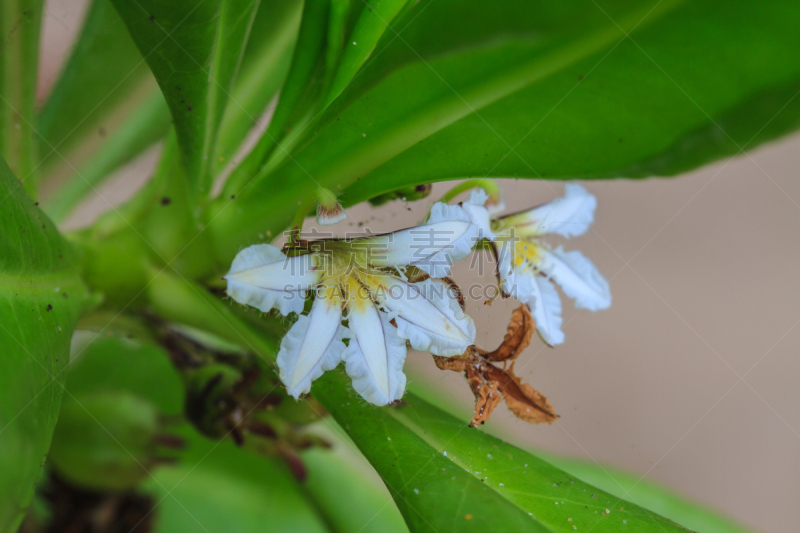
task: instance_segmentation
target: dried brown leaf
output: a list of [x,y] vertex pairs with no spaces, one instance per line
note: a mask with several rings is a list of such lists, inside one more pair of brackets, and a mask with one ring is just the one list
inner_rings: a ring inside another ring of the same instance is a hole
[[494,409],[503,399],[501,394],[498,390],[498,383],[494,381],[486,381],[481,374],[481,367],[478,365],[468,365],[466,373],[472,389],[476,397],[475,409],[473,417],[468,427],[473,427],[485,423],[490,417]]
[[492,361],[504,361],[516,359],[522,351],[529,346],[531,338],[535,330],[535,325],[531,314],[526,305],[521,305],[513,311],[503,342],[496,350],[486,355],[486,359]]
[[529,423],[546,423],[550,424],[560,416],[555,413],[554,408],[547,398],[529,385],[522,383],[521,379],[514,374],[513,365],[506,370],[500,369],[492,365],[487,364],[484,368],[486,379],[497,383],[509,409],[515,416]]
[[466,364],[466,360],[460,356],[450,357],[443,357],[434,355],[433,357],[436,364],[439,369],[444,370],[451,370],[457,372],[461,372],[465,370]]

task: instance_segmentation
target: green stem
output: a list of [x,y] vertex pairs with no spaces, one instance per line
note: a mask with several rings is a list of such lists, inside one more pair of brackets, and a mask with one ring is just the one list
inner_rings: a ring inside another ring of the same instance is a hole
[[441,202],[447,203],[462,193],[474,188],[482,188],[491,197],[499,197],[500,191],[499,187],[492,179],[482,178],[468,180],[454,187],[442,196],[438,201]]
[[147,286],[147,295],[150,303],[159,316],[171,321],[207,331],[247,349],[268,361],[274,360],[277,352],[277,345],[256,328],[236,315],[229,306],[211,294],[203,286],[155,267],[150,270],[151,281]]
[[17,178],[21,181],[31,195],[35,197],[36,181],[36,161],[37,157],[34,126],[39,44],[43,7],[43,0],[3,0],[0,4],[0,33],[3,37],[0,47],[0,152]]

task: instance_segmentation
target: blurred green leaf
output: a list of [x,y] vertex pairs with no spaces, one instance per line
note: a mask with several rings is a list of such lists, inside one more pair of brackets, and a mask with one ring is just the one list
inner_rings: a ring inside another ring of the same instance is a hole
[[192,195],[202,198],[210,192],[211,176],[209,160],[213,151],[217,131],[241,58],[259,0],[193,0],[179,3],[150,0],[135,2],[112,0],[159,84],[172,114]]
[[107,138],[98,145],[91,157],[72,174],[71,178],[50,197],[44,200],[44,210],[57,222],[63,222],[82,199],[114,171],[130,161],[166,134],[170,125],[170,115],[160,91],[155,90],[119,127],[106,132]]
[[0,362],[0,491],[0,532],[14,531],[31,500],[33,489],[48,451],[60,406],[63,383],[63,371],[69,360],[70,340],[74,326],[87,301],[85,288],[78,276],[71,246],[61,238],[53,223],[35,206],[4,161],[0,160],[0,344],[3,348]]
[[760,2],[733,1],[721,6],[713,0],[615,1],[564,3],[532,3],[513,0],[488,3],[474,0],[464,2],[424,0],[394,22],[384,34],[370,60],[321,117],[307,128],[288,159],[238,193],[235,210],[212,209],[213,229],[225,260],[267,228],[274,233],[288,226],[297,202],[311,197],[313,180],[334,191],[343,191],[342,200],[350,205],[408,185],[466,177],[597,178],[671,175],[758,144],[797,127],[800,120],[800,99],[792,99],[800,88],[800,66],[793,51],[800,48],[800,11],[792,0]]
[[752,530],[745,528],[719,513],[681,496],[669,489],[648,480],[642,480],[640,476],[616,468],[587,461],[548,454],[544,456],[548,461],[567,472],[617,497],[628,499],[648,509],[678,522],[694,531],[722,533],[752,533]]
[[134,488],[148,476],[148,469],[155,461],[155,443],[159,428],[158,413],[152,404],[141,397],[125,391],[108,391],[90,394],[68,395],[62,404],[48,460],[63,476],[82,488],[100,491],[120,491]]
[[304,483],[304,488],[326,519],[332,530],[338,533],[397,533],[408,532],[408,528],[392,499],[391,495],[373,469],[346,436],[341,436],[323,426],[335,424],[329,420],[319,423],[312,429],[315,434],[321,433],[334,446],[329,450],[314,447],[302,453],[302,458],[310,473]]
[[198,284],[165,272],[158,272],[147,286],[147,295],[152,306],[163,318],[176,323],[207,331],[250,351],[265,360],[272,361],[277,353],[277,346],[273,334],[261,324],[254,325],[237,316],[231,308]]
[[153,477],[144,484],[144,489],[156,498],[156,533],[178,533],[203,531],[207,533],[252,532],[299,532],[310,533],[330,531],[314,506],[304,495],[301,487],[282,462],[276,459],[260,456],[236,447],[230,440],[216,442],[204,439],[188,428],[184,435],[188,440],[187,448],[176,465],[161,467],[153,471]]
[[80,395],[124,391],[145,399],[158,408],[161,413],[169,415],[179,415],[183,412],[184,398],[184,390],[182,378],[172,364],[168,354],[159,346],[134,339],[97,337],[76,354],[70,366],[67,389],[71,394]]
[[406,394],[401,406],[380,408],[368,407],[350,388],[348,379],[342,371],[327,372],[311,389],[315,396],[345,430],[381,476],[392,494],[411,531],[472,531],[477,530],[555,532],[591,529],[599,533],[620,531],[655,532],[684,531],[682,527],[645,509],[617,498],[577,479],[535,456],[473,428],[411,394]]
[[157,448],[158,438],[169,431],[163,422],[165,416],[178,417],[184,412],[184,383],[164,349],[151,343],[127,338],[97,336],[86,344],[74,343],[75,351],[69,370],[65,396],[53,439],[50,460],[59,473],[85,489],[104,491],[118,491],[136,487],[160,459]]
[[0,5],[0,33],[3,37],[0,43],[0,157],[4,158],[12,171],[33,194],[36,189],[37,162],[35,118],[35,100],[37,83],[39,46],[44,0],[4,0]]
[[48,97],[38,118],[39,142],[44,167],[63,162],[58,154],[68,152],[83,142],[96,143],[103,140],[104,132],[111,132],[112,127],[105,123],[113,114],[130,117],[137,122],[142,120],[135,111],[149,92],[146,85],[152,80],[145,62],[128,34],[122,21],[109,0],[94,0],[89,8],[83,27],[71,53]]

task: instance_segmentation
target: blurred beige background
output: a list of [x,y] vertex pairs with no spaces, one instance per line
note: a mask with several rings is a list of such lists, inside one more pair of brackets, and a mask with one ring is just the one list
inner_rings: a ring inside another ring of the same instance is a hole
[[[800,249],[797,238],[800,221],[800,134],[730,160],[719,162],[676,179],[624,180],[587,183],[600,200],[593,231],[564,243],[568,249],[578,249],[592,259],[611,284],[614,302],[610,310],[596,313],[578,311],[564,298],[566,344],[550,350],[537,339],[517,363],[517,373],[549,397],[562,418],[551,426],[530,426],[515,419],[501,405],[483,429],[525,447],[537,447],[624,467],[724,511],[757,530],[773,533],[794,533],[800,530],[800,388],[797,384],[800,373]],[[42,95],[53,78],[78,23],[82,0],[50,0],[43,39]],[[389,204],[377,210],[363,205],[349,210],[350,217],[336,231],[351,231],[359,221],[374,231],[390,230],[419,222],[429,207],[452,184],[438,184],[428,201]],[[468,420],[473,399],[460,375],[438,371],[427,354],[411,353],[407,372],[417,386],[435,387],[451,395]],[[91,197],[72,225],[87,221],[109,202],[121,201],[146,175],[156,156],[152,152]],[[514,302],[496,302],[490,307],[471,300],[469,310],[478,325],[478,344],[491,348],[501,339]],[[550,200],[563,192],[561,184],[552,182],[502,180],[509,212]],[[477,280],[466,261],[460,263],[455,276],[463,286]]]

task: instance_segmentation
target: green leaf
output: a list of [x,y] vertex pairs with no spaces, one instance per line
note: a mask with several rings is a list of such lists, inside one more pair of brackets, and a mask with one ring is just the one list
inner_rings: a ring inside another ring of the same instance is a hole
[[617,1],[565,3],[493,2],[421,1],[386,31],[373,56],[344,91],[308,129],[284,164],[237,193],[237,210],[221,213],[211,228],[219,236],[226,235],[219,254],[226,259],[266,229],[279,232],[290,222],[294,205],[310,196],[312,179],[332,191],[343,191],[342,200],[349,205],[407,185],[468,177],[515,177],[561,179],[674,174],[752,146],[796,128],[800,120],[800,101],[791,99],[800,87],[800,66],[793,54],[800,46],[800,12],[791,0],[727,3],[723,11],[715,1]]
[[216,101],[211,89],[211,69],[214,63],[214,52],[223,0],[193,0],[179,3],[150,0],[139,2],[111,0],[125,23],[133,39],[150,68],[158,83],[170,109],[177,133],[187,174],[195,185],[199,185],[207,163],[204,158],[212,142],[213,107]]
[[97,148],[90,158],[74,172],[68,181],[50,197],[44,200],[44,209],[53,220],[59,223],[64,221],[81,200],[114,171],[121,167],[165,135],[170,125],[170,115],[160,91],[155,90],[129,117],[116,128],[111,131],[106,130],[107,138]]
[[558,456],[546,455],[547,460],[567,472],[619,498],[626,498],[646,508],[678,522],[694,531],[722,533],[752,533],[752,531],[734,522],[730,519],[710,509],[697,504],[656,483],[646,480],[642,480],[640,476],[612,467],[591,462]]
[[265,132],[247,156],[228,179],[222,197],[226,197],[244,187],[251,179],[277,147],[281,146],[275,155],[279,159],[283,158],[287,150],[281,143],[290,128],[298,126],[298,122],[307,122],[321,89],[325,63],[325,49],[330,0],[306,0],[303,6],[303,12],[291,65],[274,113]]
[[237,72],[246,38],[258,4],[257,0],[194,0],[180,3],[151,0],[136,2],[112,0],[159,84],[171,111],[193,195],[204,196],[210,192],[211,177],[209,160],[213,150],[217,131],[233,80]]
[[39,42],[44,0],[4,0],[0,5],[0,33],[3,37],[0,46],[0,157],[4,157],[14,173],[25,185],[29,191],[35,191],[37,155],[35,137],[35,101],[37,81]]
[[[385,486],[366,460],[346,437],[340,436],[332,431],[321,430],[322,422],[313,427],[313,434],[320,434],[334,446],[330,450],[313,447],[303,453],[302,458],[310,474],[304,483],[304,489],[311,497],[333,531],[340,533],[358,532],[363,533],[408,533],[408,528]],[[332,421],[326,420],[326,424],[334,425]]]
[[349,40],[345,45],[343,54],[327,97],[326,105],[331,102],[343,91],[374,51],[378,42],[394,19],[409,2],[405,0],[380,0],[382,1],[365,2],[367,8],[362,11]]
[[63,163],[60,155],[76,148],[82,143],[95,144],[102,140],[103,133],[112,129],[108,121],[117,115],[116,121],[121,122],[127,116],[139,121],[136,102],[140,102],[150,94],[148,87],[152,80],[145,62],[128,34],[122,21],[109,0],[93,0],[76,44],[46,101],[38,119],[39,148],[45,167]]
[[315,383],[312,393],[346,431],[384,480],[412,531],[446,531],[450,532],[484,530],[518,532],[569,532],[590,529],[598,533],[625,530],[662,533],[685,530],[675,523],[633,504],[626,502],[581,481],[535,456],[514,447],[467,425],[467,421],[454,418],[411,394],[406,394],[402,406],[379,408],[368,406],[350,389],[348,379],[341,371],[327,373]]
[[292,531],[312,533],[329,531],[324,522],[284,464],[275,459],[259,456],[237,447],[230,441],[212,442],[199,436],[192,430],[184,434],[188,441],[187,450],[176,465],[155,469],[152,479],[145,483],[143,489],[153,494],[156,500],[156,533],[178,533],[203,531],[207,533],[217,533],[261,531]]
[[85,288],[78,275],[70,245],[61,238],[52,222],[35,206],[4,161],[0,160],[0,345],[4,348],[0,360],[0,488],[0,532],[14,531],[30,502],[34,487],[49,448],[60,405],[63,383],[62,372],[69,360],[70,341],[74,325],[87,302]]
[[216,175],[227,165],[237,152],[241,143],[251,128],[255,127],[258,120],[265,111],[268,102],[277,94],[284,82],[290,66],[303,7],[303,2],[299,0],[262,0],[252,26],[250,36],[243,58],[241,68],[220,126],[216,149],[216,157],[212,160]]
[[182,379],[164,349],[156,345],[134,339],[98,337],[76,353],[70,367],[68,385],[67,389],[74,395],[86,395],[100,393],[124,391],[145,399],[158,408],[159,412],[170,415],[179,415],[183,412],[184,398],[184,389]]

